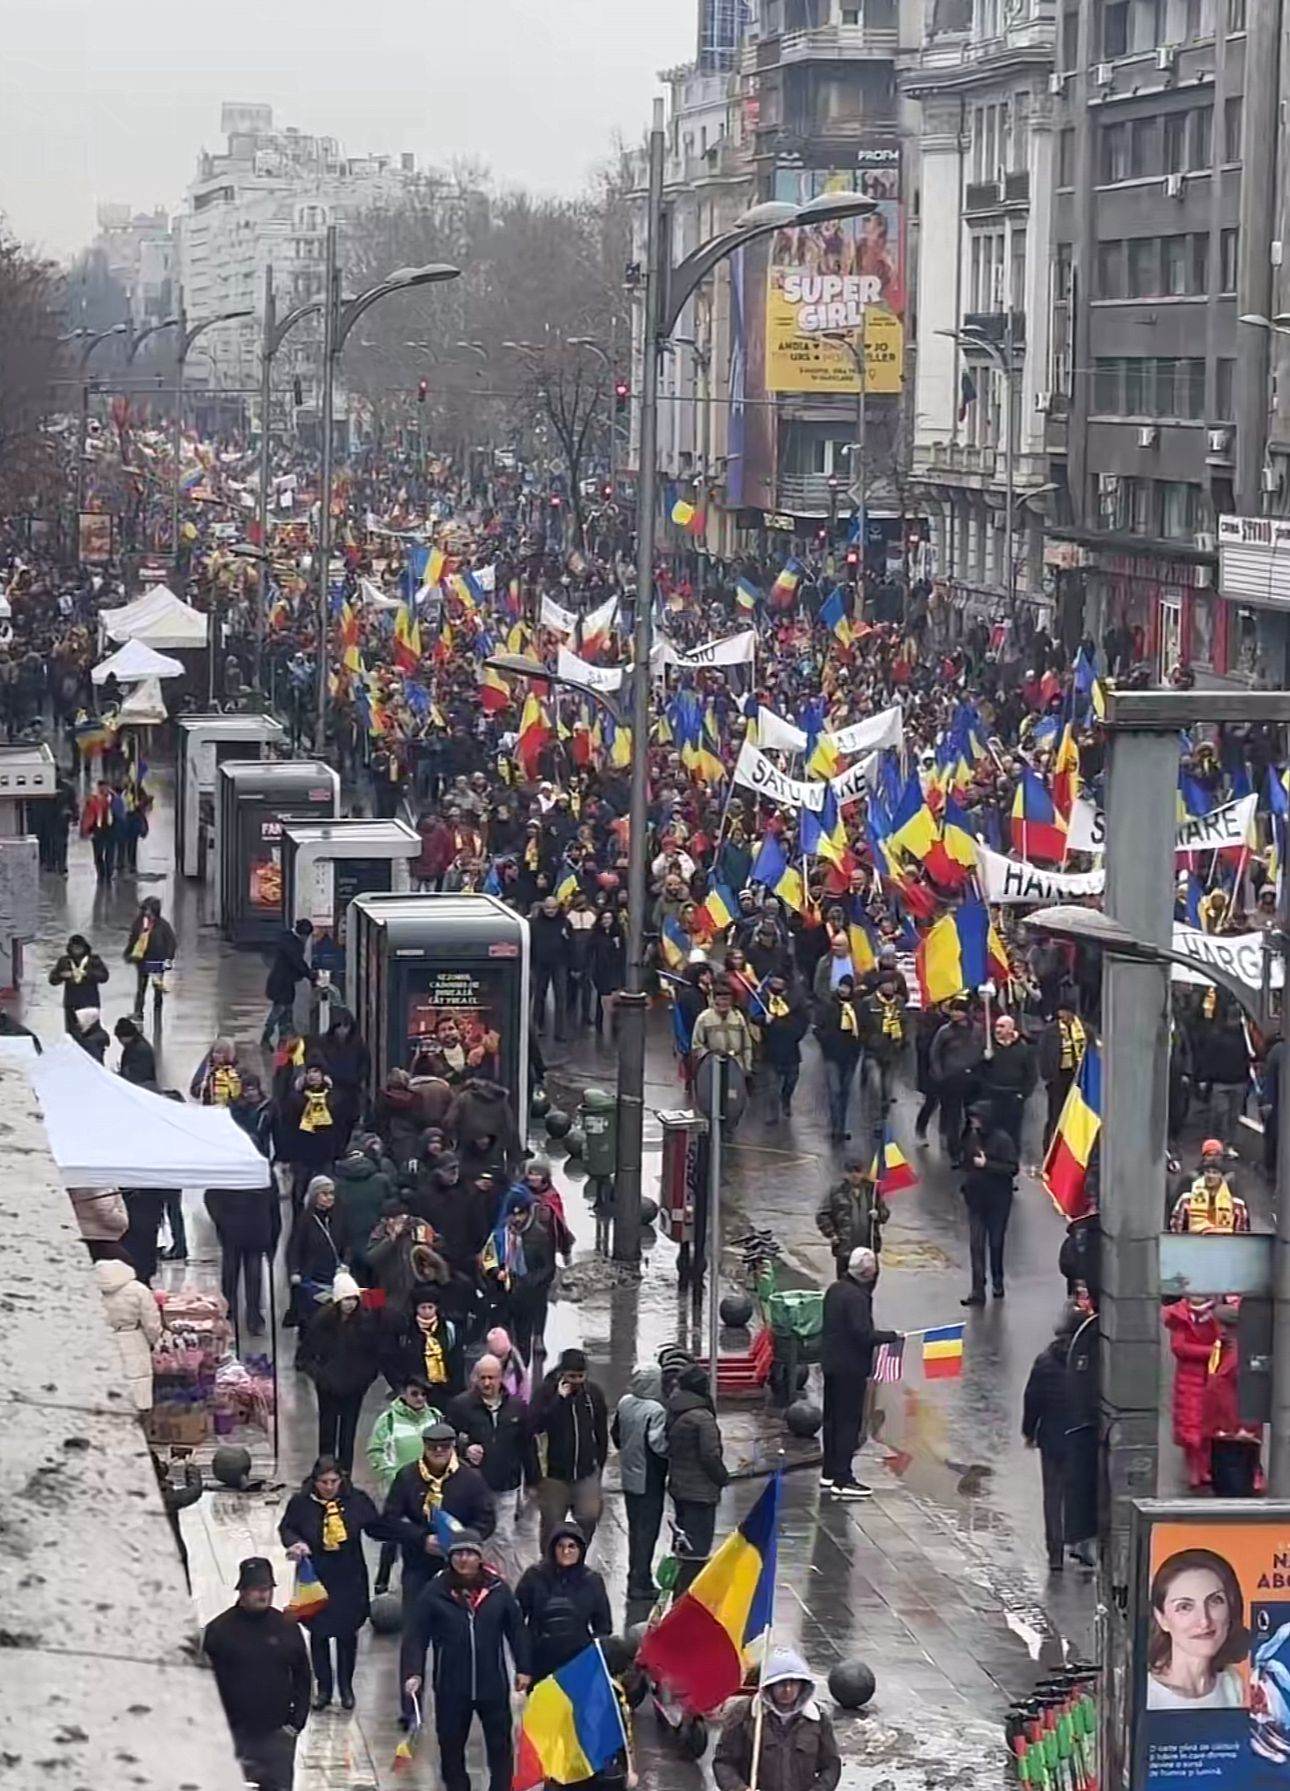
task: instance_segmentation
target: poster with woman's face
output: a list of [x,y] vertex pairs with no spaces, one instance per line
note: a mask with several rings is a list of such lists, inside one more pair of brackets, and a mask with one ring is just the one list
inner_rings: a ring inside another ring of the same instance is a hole
[[1270,1511],[1260,1522],[1252,1505],[1250,1521],[1220,1518],[1202,1522],[1156,1521],[1150,1532],[1148,1588],[1137,1637],[1138,1727],[1133,1784],[1145,1791],[1266,1791],[1271,1786],[1290,1791],[1290,1518]]

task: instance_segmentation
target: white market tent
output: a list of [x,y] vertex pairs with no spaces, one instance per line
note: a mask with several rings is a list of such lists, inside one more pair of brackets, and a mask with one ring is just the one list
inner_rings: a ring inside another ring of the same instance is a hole
[[269,1165],[226,1110],[177,1102],[128,1082],[95,1061],[70,1038],[50,1047],[26,1069],[42,1110],[52,1155],[68,1188],[210,1188],[254,1191],[267,1186]]
[[139,683],[146,679],[154,680],[182,676],[185,670],[182,662],[157,651],[140,638],[129,638],[124,645],[92,669],[91,678],[94,685],[101,685],[111,676],[115,676],[119,684]]
[[156,585],[125,607],[100,611],[100,619],[108,636],[115,641],[139,640],[159,650],[203,647],[207,640],[207,617],[183,602],[164,585]]
[[142,681],[121,703],[115,714],[115,723],[119,726],[129,725],[140,726],[160,725],[167,720],[168,714],[165,700],[158,678],[149,678]]

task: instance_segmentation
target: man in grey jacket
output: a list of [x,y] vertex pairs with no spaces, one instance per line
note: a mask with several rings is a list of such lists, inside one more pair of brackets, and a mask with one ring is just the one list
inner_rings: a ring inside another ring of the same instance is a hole
[[662,1370],[656,1365],[645,1365],[634,1370],[628,1390],[618,1402],[610,1433],[620,1456],[620,1477],[625,1499],[629,1532],[628,1599],[653,1600],[657,1590],[652,1577],[653,1557],[663,1513],[667,1466],[666,1412],[662,1402]]

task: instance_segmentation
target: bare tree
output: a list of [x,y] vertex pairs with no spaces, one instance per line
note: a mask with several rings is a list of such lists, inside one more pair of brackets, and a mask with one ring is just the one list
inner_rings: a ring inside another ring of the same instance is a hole
[[0,513],[9,514],[58,502],[60,463],[55,440],[42,426],[53,404],[53,383],[61,366],[56,305],[58,296],[57,273],[52,264],[30,256],[0,223]]

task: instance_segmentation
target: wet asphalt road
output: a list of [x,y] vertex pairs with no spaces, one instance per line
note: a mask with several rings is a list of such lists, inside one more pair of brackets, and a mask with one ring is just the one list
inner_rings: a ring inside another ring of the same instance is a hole
[[[1025,1693],[1042,1662],[1091,1646],[1092,1586],[1083,1572],[1045,1573],[1037,1459],[1021,1446],[1021,1394],[1032,1359],[1049,1338],[1063,1298],[1055,1261],[1064,1228],[1041,1189],[1024,1177],[1008,1234],[1008,1297],[968,1316],[963,1378],[926,1384],[911,1345],[904,1383],[879,1389],[879,1419],[857,1467],[877,1496],[862,1506],[823,1505],[808,1467],[788,1474],[777,1634],[799,1642],[816,1672],[859,1653],[879,1672],[879,1693],[866,1717],[840,1717],[847,1788],[1004,1782],[998,1722],[1009,1697]],[[120,956],[138,898],[158,894],[179,935],[179,961],[158,1039],[162,1085],[184,1088],[213,1037],[229,1034],[254,1061],[264,1012],[262,958],[230,949],[217,932],[211,891],[174,880],[168,777],[157,769],[154,827],[140,848],[139,872],[105,889],[95,884],[87,844],[73,840],[68,878],[43,876],[41,933],[27,952],[20,1013],[47,1040],[61,1034],[61,1004],[46,975],[70,931],[85,931],[111,967],[103,1018],[107,1027],[130,1008],[134,976]],[[813,1223],[815,1204],[838,1159],[827,1140],[821,1067],[810,1044],[792,1122],[771,1127],[750,1109],[728,1149],[722,1197],[725,1235],[770,1225],[784,1245],[786,1280],[822,1286],[832,1272],[829,1254]],[[915,1147],[911,1090],[902,1089],[894,1133],[922,1179],[892,1200],[876,1309],[881,1323],[908,1330],[957,1321],[967,1284],[967,1223],[956,1179],[936,1147]],[[608,1289],[594,1270],[578,1274],[594,1235],[578,1173],[556,1164],[579,1245],[571,1292],[553,1307],[549,1346],[582,1341],[612,1402],[634,1365],[668,1340],[693,1338],[689,1301],[678,1297],[671,1245],[649,1234],[640,1287]],[[330,1714],[312,1721],[301,1746],[300,1787],[366,1787],[388,1783],[395,1741],[392,1644],[369,1633],[361,1649],[356,1719]],[[279,1494],[211,1495],[187,1519],[201,1617],[223,1608],[239,1556],[274,1551]],[[289,1332],[279,1342],[281,1438],[276,1481],[294,1486],[314,1456],[313,1395],[289,1367],[294,1342]],[[784,1435],[779,1416],[759,1403],[722,1409],[728,1456],[751,1471],[777,1459]],[[613,1084],[615,1055],[587,1033],[553,1056],[553,1082]],[[682,1105],[665,1015],[654,1016],[646,1096],[651,1110]],[[611,1495],[594,1553],[619,1606],[626,1562],[621,1500]],[[701,1769],[660,1753],[649,1716],[638,1722],[643,1782],[698,1785]],[[186,1192],[192,1278],[215,1279],[218,1254],[196,1190]],[[717,1534],[752,1502],[761,1482],[745,1477],[728,1492]],[[1029,1116],[1022,1161],[1033,1162],[1040,1146],[1038,1104]],[[432,1747],[404,1783],[435,1784]],[[658,1123],[650,1123],[647,1170],[657,1176]],[[166,1264],[162,1278],[174,1284],[186,1271]],[[380,1405],[374,1392],[359,1438]]]

